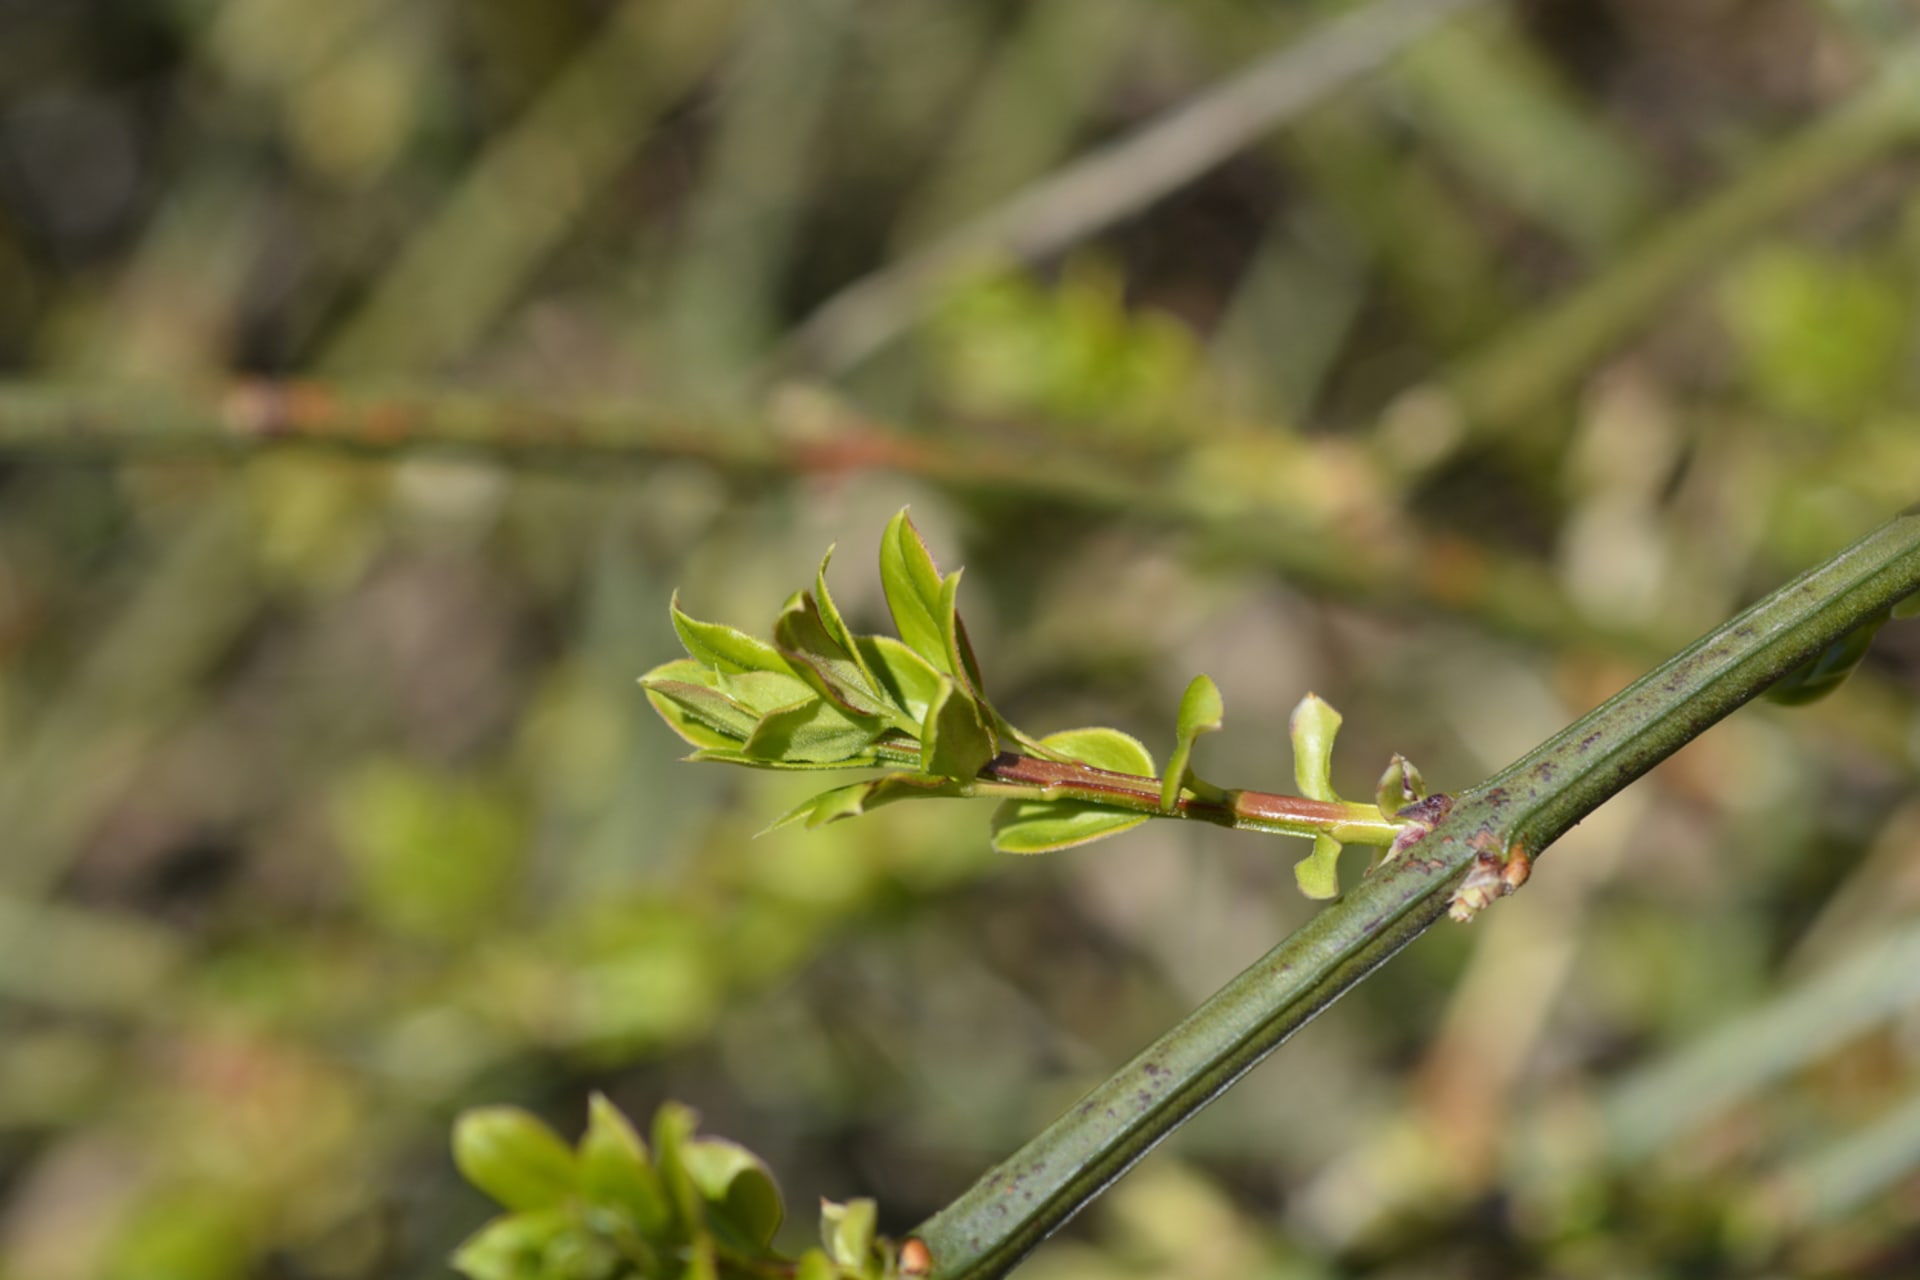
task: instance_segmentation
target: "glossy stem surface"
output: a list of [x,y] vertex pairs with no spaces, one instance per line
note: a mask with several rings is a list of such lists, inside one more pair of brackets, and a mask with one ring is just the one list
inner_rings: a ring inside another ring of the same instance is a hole
[[1099,1192],[1298,1029],[1446,913],[1453,891],[1490,849],[1538,852],[1599,805],[1809,657],[1920,586],[1920,506],[1891,520],[1701,639],[1483,784],[1457,796],[1431,832],[1285,940],[913,1233],[929,1248],[935,1280],[979,1280],[1002,1275]]

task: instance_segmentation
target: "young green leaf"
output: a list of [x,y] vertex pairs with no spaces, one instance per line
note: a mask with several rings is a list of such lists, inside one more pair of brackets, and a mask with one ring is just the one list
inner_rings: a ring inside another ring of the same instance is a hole
[[712,679],[713,687],[758,716],[789,707],[800,701],[813,699],[819,696],[813,687],[792,674],[756,671],[736,674],[715,673]]
[[866,686],[875,690],[878,686],[873,673],[867,666],[852,633],[845,623],[833,600],[827,585],[826,573],[835,547],[829,546],[816,572],[816,606],[824,629],[849,656],[865,678]]
[[904,799],[935,796],[955,797],[961,794],[961,784],[954,780],[913,774],[893,773],[881,777],[834,788],[816,795],[789,811],[767,827],[762,834],[799,822],[811,829],[841,819],[859,816],[885,804]]
[[772,646],[731,627],[696,620],[679,609],[676,592],[670,603],[670,613],[676,632],[690,657],[701,664],[726,672],[766,671],[791,674],[787,664]]
[[928,709],[921,731],[921,773],[957,779],[972,779],[997,753],[997,745],[981,714],[978,704],[952,680],[943,677],[940,688]]
[[873,1246],[877,1221],[877,1208],[873,1199],[859,1198],[843,1204],[823,1199],[821,1203],[820,1233],[822,1241],[835,1262],[858,1273],[864,1270]]
[[1040,744],[1053,753],[1066,759],[1113,772],[1151,778],[1156,772],[1154,761],[1148,749],[1138,740],[1116,729],[1093,727],[1056,732],[1040,739]]
[[1149,815],[1073,800],[1039,800],[1011,799],[999,805],[992,819],[992,846],[1001,853],[1036,854],[1065,849],[1124,832],[1148,820]]
[[901,642],[890,637],[877,635],[857,637],[859,652],[868,669],[874,676],[881,692],[916,724],[922,722],[943,680],[942,674],[917,653]]
[[707,763],[723,763],[755,768],[783,771],[842,771],[849,768],[867,767],[883,763],[877,748],[871,748],[847,758],[820,762],[788,759],[775,760],[753,757],[740,750],[723,748],[704,748],[689,754],[685,759],[690,762]]
[[601,1093],[591,1094],[588,1128],[579,1141],[577,1152],[581,1192],[589,1202],[623,1214],[644,1236],[657,1236],[670,1228],[673,1216],[664,1187],[642,1140],[628,1119]]
[[794,1280],[839,1280],[842,1274],[825,1252],[816,1248],[807,1250],[799,1259],[794,1274]]
[[1313,900],[1327,900],[1339,897],[1338,859],[1344,847],[1332,837],[1323,834],[1315,836],[1312,854],[1295,864],[1294,869],[1297,886],[1303,895]]
[[1323,801],[1338,801],[1331,780],[1331,753],[1342,718],[1334,708],[1316,695],[1309,692],[1291,713],[1289,728],[1293,752],[1297,788],[1302,796]]
[[874,689],[871,679],[858,660],[830,631],[812,594],[800,592],[791,597],[775,623],[774,634],[779,650],[797,675],[824,696],[854,715],[894,718],[895,711]]
[[727,747],[746,741],[760,715],[714,687],[718,674],[695,661],[684,659],[666,663],[641,677],[640,683],[657,711],[678,734],[697,747]]
[[1223,702],[1217,688],[1210,678],[1203,674],[1195,676],[1183,695],[1177,716],[1176,743],[1162,784],[1161,809],[1172,811],[1182,789],[1192,781],[1191,756],[1194,741],[1200,734],[1218,730],[1222,725]]
[[700,1138],[688,1142],[680,1149],[682,1167],[709,1208],[710,1217],[733,1239],[761,1249],[770,1243],[785,1214],[778,1187],[766,1165],[750,1150],[722,1138]]
[[453,1135],[453,1153],[456,1166],[467,1181],[509,1209],[518,1211],[537,1210],[563,1205],[578,1188],[578,1168],[573,1152],[538,1118],[518,1107],[497,1106],[469,1109],[456,1118]]
[[472,1280],[525,1280],[529,1277],[553,1274],[549,1266],[550,1252],[558,1242],[578,1232],[573,1215],[561,1209],[529,1213],[518,1213],[494,1219],[461,1244],[450,1260],[453,1267]]
[[983,687],[975,658],[962,621],[957,610],[957,595],[964,570],[957,569],[942,581],[937,617],[948,660],[948,668],[963,687],[976,696],[983,695]]
[[743,753],[752,759],[765,762],[842,763],[861,760],[885,726],[873,718],[850,716],[824,699],[816,698],[768,713],[758,723],[744,745]]
[[1392,815],[1404,808],[1425,799],[1429,793],[1420,771],[1402,755],[1395,753],[1377,784],[1375,802],[1383,815]]
[[904,507],[889,523],[882,536],[879,561],[883,589],[900,638],[911,649],[944,674],[954,675],[954,662],[941,621],[940,605],[942,586],[939,572]]

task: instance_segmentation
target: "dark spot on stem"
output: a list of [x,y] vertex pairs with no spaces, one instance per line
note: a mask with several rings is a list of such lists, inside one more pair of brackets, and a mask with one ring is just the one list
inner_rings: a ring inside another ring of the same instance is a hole
[[1601,736],[1600,731],[1595,731],[1582,739],[1579,743],[1577,749],[1584,754]]

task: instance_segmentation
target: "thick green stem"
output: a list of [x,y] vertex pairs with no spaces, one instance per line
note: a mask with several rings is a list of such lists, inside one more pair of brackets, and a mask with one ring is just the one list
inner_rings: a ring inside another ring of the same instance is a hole
[[1462,880],[1510,851],[1537,852],[1614,794],[1817,651],[1920,587],[1920,506],[1895,518],[1714,631],[1483,784],[1450,800],[1429,801],[1438,823],[1340,902],[1312,919],[915,1232],[930,1250],[936,1280],[979,1280],[1000,1275],[1171,1132],[1328,1005],[1445,914]]

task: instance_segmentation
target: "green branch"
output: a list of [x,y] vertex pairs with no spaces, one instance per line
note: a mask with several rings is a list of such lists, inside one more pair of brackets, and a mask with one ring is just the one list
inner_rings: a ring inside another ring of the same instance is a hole
[[983,1280],[1003,1273],[1133,1163],[1317,1014],[1449,911],[1464,918],[1524,881],[1531,858],[1585,816],[1714,723],[1865,626],[1875,625],[1895,603],[1920,589],[1920,506],[1898,516],[1701,639],[1485,783],[1453,798],[1428,801],[1438,821],[1342,901],[1316,916],[915,1232],[929,1250],[937,1280]]

